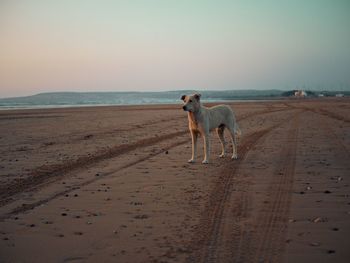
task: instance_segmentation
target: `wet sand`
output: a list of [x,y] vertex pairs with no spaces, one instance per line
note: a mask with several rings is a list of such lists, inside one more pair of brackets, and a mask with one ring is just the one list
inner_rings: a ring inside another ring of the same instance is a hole
[[0,111],[0,262],[308,262],[349,262],[350,252],[347,245],[350,240],[350,99],[330,99],[315,100],[288,100],[265,102],[231,103],[242,131],[238,151],[239,159],[219,158],[220,146],[216,133],[211,134],[211,164],[202,166],[203,146],[201,139],[198,148],[199,155],[195,164],[187,164],[191,151],[190,137],[187,126],[187,117],[179,105],[136,106]]

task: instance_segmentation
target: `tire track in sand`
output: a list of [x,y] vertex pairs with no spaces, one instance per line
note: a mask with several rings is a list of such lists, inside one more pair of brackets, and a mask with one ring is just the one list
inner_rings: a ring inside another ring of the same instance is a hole
[[132,166],[147,160],[173,148],[180,145],[187,143],[188,139],[184,140],[181,140],[173,143],[155,152],[153,152],[146,156],[133,161],[129,162],[115,170],[105,173],[101,174],[101,176],[90,179],[77,184],[70,188],[56,193],[48,197],[29,204],[24,205],[16,207],[8,213],[0,217],[1,220],[5,219],[17,214],[25,212],[39,206],[47,203],[59,197],[70,193],[84,186],[88,185],[108,176],[117,172],[119,172]]
[[21,192],[32,190],[39,185],[57,178],[61,178],[69,172],[92,165],[103,160],[113,158],[137,149],[143,147],[151,146],[160,142],[167,140],[186,134],[188,131],[180,131],[143,139],[132,144],[122,145],[118,145],[108,150],[92,156],[85,156],[81,157],[76,160],[70,160],[56,165],[42,166],[34,170],[29,177],[11,183],[0,187],[0,207],[11,201],[10,197]]
[[321,108],[315,108],[304,106],[298,106],[292,105],[288,103],[285,103],[285,105],[291,108],[300,109],[304,109],[302,110],[308,111],[321,115],[325,116],[329,118],[333,119],[347,123],[350,123],[350,119],[345,116],[340,115],[334,112]]
[[[205,214],[196,228],[195,234],[190,246],[195,250],[193,255],[188,258],[188,262],[215,262],[217,259],[217,251],[222,244],[226,252],[227,250],[226,245],[223,244],[222,237],[219,241],[223,226],[222,222],[225,209],[227,211],[227,207],[231,196],[232,178],[238,169],[239,164],[244,160],[251,147],[253,147],[257,142],[257,141],[276,127],[271,127],[271,128],[258,131],[248,135],[243,139],[242,143],[238,148],[240,159],[232,166],[232,170],[228,169],[224,169],[213,188],[209,197],[209,200],[205,208]],[[237,200],[235,203],[236,219],[244,216],[248,201],[243,194],[239,194],[239,196],[236,196]],[[240,229],[236,229],[234,232],[238,233]]]
[[277,173],[278,174],[277,187],[275,183],[271,184],[274,192],[270,199],[269,206],[259,216],[258,222],[263,222],[253,229],[248,217],[248,209],[250,200],[247,189],[250,183],[247,179],[233,185],[233,178],[250,149],[267,134],[284,123],[284,121],[267,129],[258,131],[246,136],[239,148],[241,159],[232,166],[226,167],[211,192],[208,203],[205,210],[205,214],[196,230],[194,240],[192,240],[191,245],[194,251],[188,258],[188,262],[258,262],[258,258],[264,258],[263,262],[275,262],[276,248],[280,248],[283,243],[284,232],[288,215],[291,189],[294,172],[297,130],[298,130],[297,119],[299,118],[294,118],[294,122],[292,127],[289,131],[287,142],[288,146],[284,148],[281,156],[284,156],[283,162],[279,165]]
[[[299,130],[299,116],[297,116],[291,124],[291,128],[288,132],[287,139],[280,155],[281,159],[275,172],[273,180],[269,187],[268,191],[267,202],[264,202],[266,206],[260,212],[257,221],[256,233],[254,235],[254,243],[256,243],[253,262],[280,262],[285,243],[284,239],[287,228],[289,211],[293,186],[293,179],[295,170],[298,130]],[[244,251],[245,255],[253,253],[251,251]]]

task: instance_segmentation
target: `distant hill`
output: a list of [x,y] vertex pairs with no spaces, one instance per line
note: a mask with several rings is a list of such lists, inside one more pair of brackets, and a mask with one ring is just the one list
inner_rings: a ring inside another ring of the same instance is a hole
[[[176,103],[180,102],[181,95],[196,92],[193,90],[181,90],[179,91],[153,92],[66,92],[42,93],[32,96],[9,98],[0,99],[0,107],[20,107],[43,106],[86,105],[120,105],[143,104],[155,104]],[[246,100],[271,99],[292,96],[295,91],[285,91],[270,89],[272,90],[236,90],[214,91],[199,91],[202,95],[203,102],[204,101],[237,100]],[[307,91],[308,95],[317,97],[320,92],[315,92]],[[337,92],[322,92],[327,96],[334,96]],[[350,92],[341,92],[349,97]]]

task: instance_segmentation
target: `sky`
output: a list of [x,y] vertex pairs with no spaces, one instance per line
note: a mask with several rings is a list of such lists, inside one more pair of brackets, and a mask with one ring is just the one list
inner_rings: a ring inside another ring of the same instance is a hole
[[288,89],[301,88],[350,90],[350,0],[275,0],[254,1],[250,0],[157,0],[97,0],[93,1],[85,0],[0,0],[0,97],[24,96],[45,92],[72,91],[155,91],[187,89],[210,90],[249,89]]

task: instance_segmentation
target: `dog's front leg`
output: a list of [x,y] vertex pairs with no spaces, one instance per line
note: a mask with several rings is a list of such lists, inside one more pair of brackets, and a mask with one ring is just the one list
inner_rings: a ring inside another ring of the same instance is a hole
[[204,134],[203,139],[204,137],[204,160],[201,162],[204,164],[208,164],[209,162],[210,146],[210,141],[209,136],[208,134]]
[[191,130],[192,144],[192,156],[190,160],[187,162],[192,163],[196,162],[195,161],[197,149],[197,139],[198,135],[197,132]]

